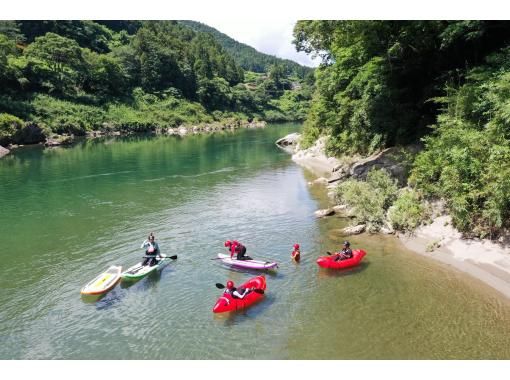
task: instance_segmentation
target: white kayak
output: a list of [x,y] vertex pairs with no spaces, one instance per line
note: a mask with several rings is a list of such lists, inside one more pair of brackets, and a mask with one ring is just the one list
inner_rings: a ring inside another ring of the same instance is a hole
[[96,295],[105,293],[112,289],[117,283],[121,277],[122,266],[112,266],[88,283],[81,289],[81,294],[88,295]]
[[272,269],[277,267],[277,263],[275,262],[255,260],[237,260],[236,258],[232,258],[227,254],[218,253],[218,258],[224,263],[228,265],[242,268],[258,270],[265,270]]
[[154,266],[146,265],[142,265],[142,262],[139,263],[129,268],[120,275],[123,280],[132,280],[139,279],[147,275],[152,272],[163,268],[170,261],[166,255],[162,253],[161,258],[157,258],[157,262]]

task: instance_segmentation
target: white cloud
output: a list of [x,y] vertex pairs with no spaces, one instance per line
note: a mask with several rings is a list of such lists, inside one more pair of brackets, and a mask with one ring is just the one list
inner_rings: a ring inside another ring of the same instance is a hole
[[296,20],[265,20],[243,19],[218,19],[213,16],[207,18],[203,17],[196,20],[212,27],[238,41],[253,47],[261,52],[277,56],[281,58],[290,59],[304,65],[316,67],[319,63],[318,59],[312,60],[310,56],[302,52],[297,52],[292,42],[292,33]]

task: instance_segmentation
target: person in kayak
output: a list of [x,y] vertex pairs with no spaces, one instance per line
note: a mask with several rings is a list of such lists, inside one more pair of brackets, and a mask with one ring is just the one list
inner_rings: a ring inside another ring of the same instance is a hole
[[352,258],[353,256],[352,250],[350,248],[350,244],[347,240],[343,243],[343,247],[342,251],[338,252],[336,252],[336,256],[334,260],[335,261],[339,261]]
[[240,289],[235,288],[233,281],[228,280],[227,283],[226,290],[225,288],[224,294],[230,294],[233,298],[242,299],[254,289],[238,288]]
[[146,249],[146,255],[151,257],[146,257],[142,263],[142,266],[150,265],[151,266],[155,265],[157,263],[156,256],[160,256],[160,252],[158,243],[155,241],[155,237],[153,233],[151,232],[147,240],[144,241],[141,246],[142,249]]
[[236,259],[239,260],[252,260],[251,256],[246,256],[246,247],[242,244],[239,242],[235,240],[231,242],[232,241],[228,240],[223,244],[229,249],[230,253],[232,259],[235,253]]
[[300,258],[300,248],[299,244],[295,243],[293,247],[294,249],[291,254],[291,257],[294,261],[299,262]]

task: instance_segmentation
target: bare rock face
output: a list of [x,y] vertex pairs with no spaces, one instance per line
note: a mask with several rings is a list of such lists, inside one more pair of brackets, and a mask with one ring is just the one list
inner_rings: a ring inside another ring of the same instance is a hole
[[358,224],[360,225],[346,227],[342,229],[342,234],[345,235],[355,235],[360,234],[365,231],[366,225],[364,224]]
[[7,149],[1,146],[0,147],[0,158],[8,154],[9,154],[10,150]]
[[327,208],[329,209],[323,209],[315,211],[315,213],[314,213],[316,217],[320,218],[333,215],[336,212],[331,208]]
[[405,148],[394,147],[388,148],[380,152],[359,161],[351,167],[349,175],[357,179],[365,179],[369,171],[373,169],[385,169],[392,177],[396,178],[400,186],[405,185],[407,178],[409,169],[407,166],[406,152],[414,154],[423,148],[419,145],[412,145]]

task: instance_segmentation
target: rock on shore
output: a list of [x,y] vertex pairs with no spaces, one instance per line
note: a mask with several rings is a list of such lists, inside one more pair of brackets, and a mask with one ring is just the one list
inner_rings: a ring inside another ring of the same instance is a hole
[[347,236],[350,235],[355,235],[360,234],[365,231],[366,225],[364,224],[358,224],[360,225],[346,227],[342,229],[342,234]]
[[66,135],[57,135],[49,138],[48,138],[44,144],[47,147],[51,147],[64,146],[73,144],[75,140],[73,135],[68,136]]
[[408,159],[405,158],[406,153],[416,154],[416,153],[423,148],[419,144],[406,146],[405,148],[393,147],[385,149],[382,151],[359,161],[352,166],[349,173],[353,178],[360,179],[365,179],[369,171],[373,169],[384,169],[393,177],[397,180],[400,186],[406,185],[409,168],[405,166]]
[[10,150],[7,149],[1,146],[0,147],[0,158],[1,158],[10,153]]
[[246,128],[250,129],[259,128],[264,128],[268,125],[265,121],[253,121],[235,120],[233,121],[217,122],[192,125],[181,125],[175,128],[171,127],[159,129],[156,132],[160,134],[183,136],[190,134],[209,133],[227,130],[233,130],[241,128]]
[[314,145],[307,149],[301,150],[298,143],[292,158],[295,162],[309,169],[309,170],[330,176],[334,168],[341,166],[341,162],[335,157],[328,157],[325,152],[325,148],[327,137],[322,137],[318,139]]
[[292,133],[281,138],[276,141],[275,144],[286,151],[290,153],[294,153],[296,150],[298,146],[299,140],[301,136],[299,133]]
[[327,208],[329,209],[323,209],[315,211],[314,215],[319,218],[334,215],[335,213],[335,211],[331,208]]

